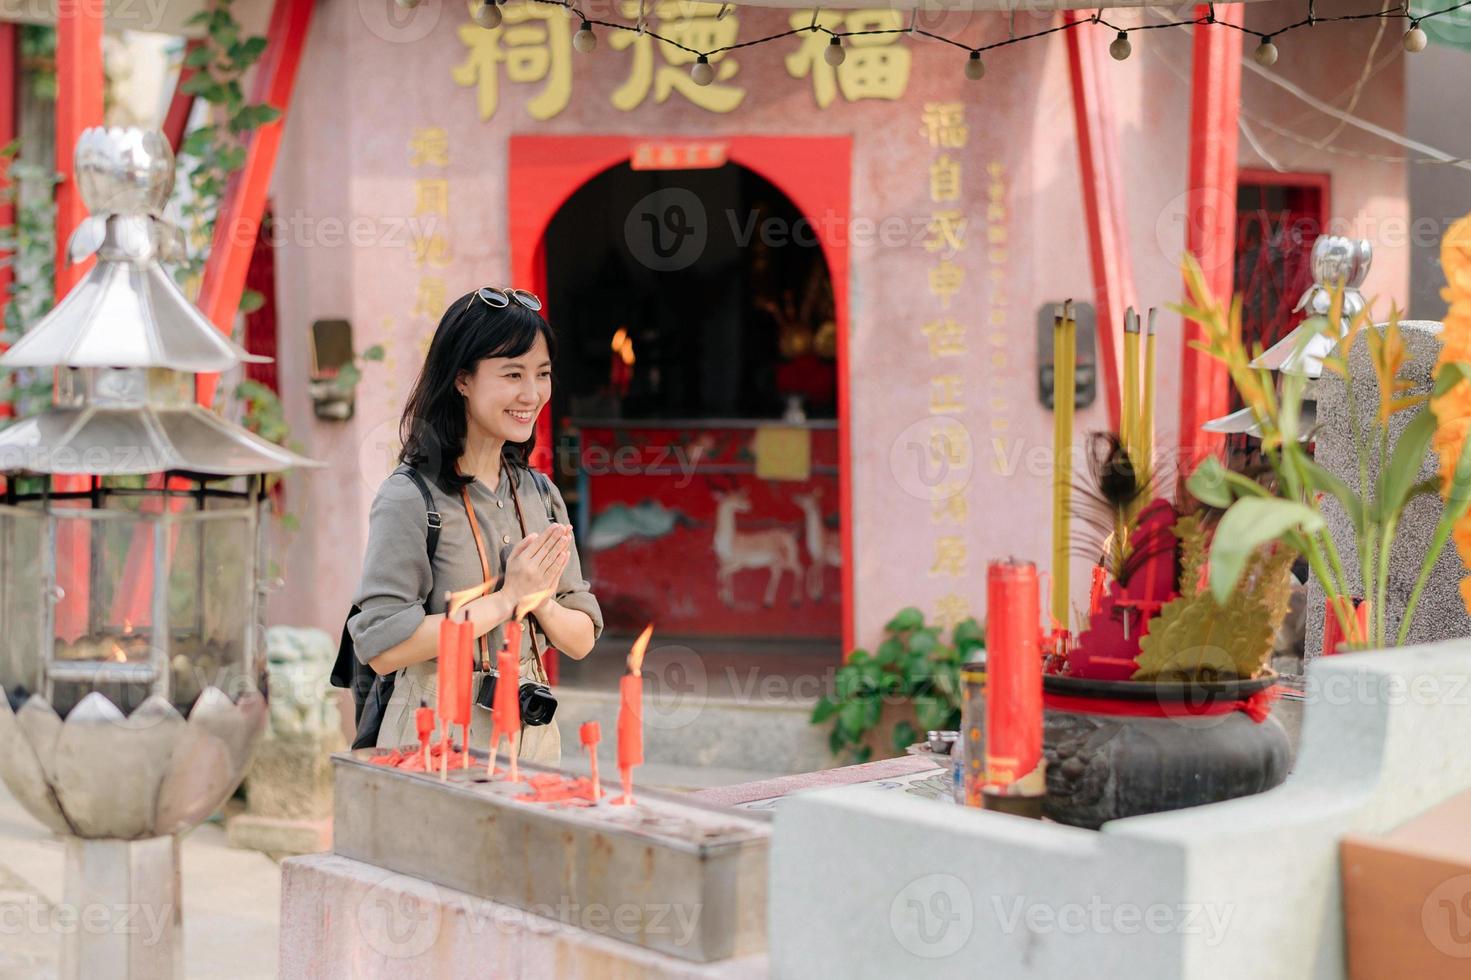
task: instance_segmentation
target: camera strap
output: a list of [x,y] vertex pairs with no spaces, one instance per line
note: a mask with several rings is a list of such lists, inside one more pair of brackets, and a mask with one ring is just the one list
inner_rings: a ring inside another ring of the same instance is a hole
[[[538,640],[539,625],[534,620],[527,626],[534,655],[538,682],[542,684],[550,684],[543,660],[542,654]],[[520,503],[515,480],[513,476],[510,488],[523,539],[527,536],[527,527]],[[514,468],[510,472],[514,475]]]
[[[483,573],[482,581],[489,582],[491,577],[487,556],[478,521],[470,500],[467,487],[461,487],[461,495],[463,504]],[[481,670],[487,673],[492,667],[488,645],[488,634],[478,639],[481,653]]]

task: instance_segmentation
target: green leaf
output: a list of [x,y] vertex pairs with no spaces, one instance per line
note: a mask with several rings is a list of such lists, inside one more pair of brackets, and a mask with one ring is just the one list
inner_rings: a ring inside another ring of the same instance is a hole
[[983,629],[974,617],[968,617],[955,626],[951,640],[963,657],[977,649],[983,649],[985,645],[985,635]]
[[1436,373],[1433,394],[1436,397],[1442,396],[1463,380],[1471,380],[1471,362],[1446,362],[1439,365]]
[[216,85],[215,80],[208,72],[200,71],[183,82],[178,89],[182,93],[188,95],[203,95]]
[[248,314],[256,311],[262,308],[265,302],[265,296],[260,292],[255,290],[247,289],[242,292],[239,308],[240,312]]
[[831,719],[838,711],[838,704],[829,698],[824,696],[818,700],[811,714],[810,721],[814,725],[823,723]]
[[1395,520],[1403,509],[1411,488],[1417,480],[1427,455],[1437,423],[1432,412],[1423,407],[1403,431],[1397,440],[1388,465],[1380,476],[1376,505],[1379,521],[1385,523]]
[[842,731],[841,726],[835,725],[829,735],[828,741],[830,752],[835,756],[840,753],[846,744],[846,740]]
[[262,36],[252,36],[236,43],[230,47],[228,54],[229,58],[238,65],[243,68],[254,62],[266,50],[267,40]]
[[385,354],[385,349],[383,345],[379,344],[370,347],[361,354],[361,359],[369,361],[380,362],[384,360]]
[[861,746],[854,750],[854,760],[856,764],[864,764],[871,760],[872,752],[872,747],[866,746]]
[[849,741],[859,741],[869,726],[865,725],[867,710],[863,702],[859,701],[848,701],[840,707],[838,714],[838,727]]
[[1323,518],[1317,511],[1300,502],[1268,497],[1248,497],[1236,501],[1221,518],[1214,536],[1209,559],[1211,592],[1218,602],[1224,603],[1236,585],[1251,553],[1259,546],[1280,539],[1294,530],[1312,535],[1324,527]]
[[192,49],[186,54],[183,64],[191,68],[200,68],[209,64],[213,57],[213,52],[207,46],[201,45]]
[[900,632],[922,628],[924,624],[923,614],[917,607],[907,607],[899,611],[883,628],[889,632]]
[[896,665],[905,652],[905,646],[898,640],[891,637],[882,642],[877,649],[877,662],[884,666]]
[[1347,483],[1305,455],[1299,460],[1311,487],[1319,492],[1332,495],[1344,509],[1353,524],[1357,534],[1363,535],[1365,528],[1365,513],[1362,501]]
[[908,720],[904,719],[900,721],[894,726],[891,743],[895,751],[903,753],[909,745],[913,744],[919,740],[918,732]]
[[1197,500],[1210,506],[1224,509],[1231,505],[1233,496],[1225,478],[1226,469],[1215,456],[1209,456],[1203,460],[1187,480],[1186,488]]
[[911,654],[926,655],[937,647],[938,641],[934,629],[921,629],[913,632],[908,639],[908,650]]

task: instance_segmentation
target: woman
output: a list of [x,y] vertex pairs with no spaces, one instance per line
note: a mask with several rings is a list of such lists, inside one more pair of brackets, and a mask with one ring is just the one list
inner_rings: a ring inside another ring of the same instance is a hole
[[[500,587],[466,605],[475,636],[476,694],[470,741],[481,748],[489,745],[491,713],[478,705],[482,661],[491,665],[503,641],[503,627],[521,600],[545,592],[521,638],[521,681],[546,682],[539,655],[548,645],[576,660],[588,655],[604,626],[599,606],[582,576],[565,505],[554,484],[527,469],[537,417],[549,400],[556,337],[540,314],[540,300],[526,291],[486,287],[459,298],[444,313],[402,415],[400,463],[417,470],[428,486],[443,525],[432,563],[426,551],[427,516],[423,496],[402,467],[381,484],[371,509],[368,544],[357,602],[361,610],[348,624],[357,655],[380,675],[400,671],[378,738],[380,747],[415,743],[414,711],[422,701],[435,704],[438,639],[448,592],[460,591],[490,580]],[[548,765],[560,763],[560,742],[556,721],[523,729],[519,758]]]

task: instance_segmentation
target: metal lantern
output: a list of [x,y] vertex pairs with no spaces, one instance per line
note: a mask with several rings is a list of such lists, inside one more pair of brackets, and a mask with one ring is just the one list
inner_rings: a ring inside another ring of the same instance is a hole
[[71,262],[96,254],[96,266],[46,317],[0,359],[0,368],[55,368],[53,404],[47,411],[0,431],[0,469],[6,477],[0,516],[0,776],[28,812],[67,840],[68,901],[168,905],[170,928],[154,943],[120,930],[74,931],[64,941],[64,976],[172,976],[182,971],[177,836],[213,813],[239,785],[266,719],[262,591],[266,475],[312,463],[225,420],[194,402],[195,373],[226,371],[254,358],[221,334],[180,291],[160,261],[179,254],[179,233],[158,216],[173,184],[173,157],[162,135],[134,129],[96,128],[83,133],[76,151],[76,179],[91,214],[68,242]]
[[[1337,331],[1322,331],[1304,341],[1305,324],[1299,325],[1251,362],[1251,367],[1316,379],[1322,375],[1323,359],[1330,355],[1366,302],[1359,289],[1368,273],[1372,259],[1372,244],[1367,240],[1356,241],[1342,236],[1322,235],[1314,243],[1312,258],[1314,282],[1301,296],[1293,311],[1305,314],[1304,322],[1312,317],[1326,317],[1331,310],[1332,288],[1342,285],[1341,320]],[[1227,434],[1244,434],[1260,439],[1261,432],[1250,408],[1246,407],[1201,425],[1204,431]],[[1306,440],[1316,427],[1316,403],[1309,394],[1301,406],[1300,430]]]

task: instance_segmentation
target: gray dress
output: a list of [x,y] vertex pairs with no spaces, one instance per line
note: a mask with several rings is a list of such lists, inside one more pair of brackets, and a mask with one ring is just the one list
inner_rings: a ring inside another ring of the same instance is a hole
[[[380,486],[370,512],[368,543],[356,603],[362,609],[348,624],[358,657],[366,662],[403,642],[417,630],[427,613],[445,612],[445,593],[469,588],[483,581],[480,563],[461,497],[445,493],[426,473],[426,480],[443,524],[432,567],[426,552],[427,519],[422,496],[409,476],[393,473]],[[529,471],[505,464],[494,492],[477,479],[467,489],[481,529],[492,577],[503,575],[506,555],[523,536],[511,495],[514,490],[530,534],[550,527],[544,499]],[[433,707],[437,692],[437,660],[412,665],[401,672],[383,720],[378,745],[399,746],[417,741],[413,715],[422,700]],[[604,627],[600,608],[583,577],[575,544],[560,580],[555,600],[565,607],[584,612],[592,619],[596,638]],[[557,766],[561,754],[556,722],[523,729],[521,759]],[[489,745],[492,713],[478,706],[473,709],[471,743],[482,750]],[[521,679],[540,680],[528,630],[522,634]],[[475,694],[484,676],[478,672],[482,642],[488,642],[492,658],[502,643],[503,627],[497,627],[476,643]],[[549,493],[556,523],[570,524],[562,496],[552,484]]]

